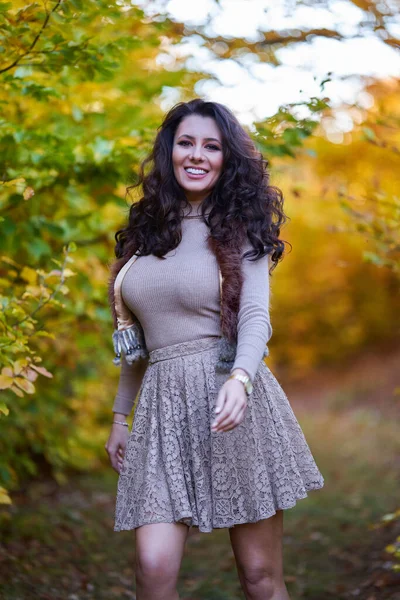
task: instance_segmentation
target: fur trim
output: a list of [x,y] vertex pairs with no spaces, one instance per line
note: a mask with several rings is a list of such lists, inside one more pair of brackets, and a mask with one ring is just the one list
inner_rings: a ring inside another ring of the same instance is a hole
[[215,255],[223,278],[222,283],[221,322],[221,329],[223,334],[229,342],[233,343],[237,341],[238,312],[239,313],[241,292],[243,283],[243,277],[241,265],[242,245],[240,239],[235,239],[229,244],[222,244],[210,235],[208,238],[208,244]]

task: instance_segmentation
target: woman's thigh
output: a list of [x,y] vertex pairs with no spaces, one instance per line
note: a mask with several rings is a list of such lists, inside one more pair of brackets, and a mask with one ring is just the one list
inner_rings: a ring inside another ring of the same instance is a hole
[[174,578],[178,577],[180,567],[189,531],[189,527],[182,523],[158,523],[154,524],[143,525],[135,530],[136,546],[135,556],[137,573],[138,576],[150,577],[155,579]]
[[237,525],[229,529],[231,544],[239,574],[250,580],[255,579],[255,580],[264,575],[276,581],[283,579],[282,549],[283,527],[283,511],[279,510],[276,514],[269,518],[255,523],[248,523]]

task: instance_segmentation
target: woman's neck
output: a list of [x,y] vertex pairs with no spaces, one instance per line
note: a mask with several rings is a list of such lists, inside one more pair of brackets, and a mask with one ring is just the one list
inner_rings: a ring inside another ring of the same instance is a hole
[[184,210],[184,214],[187,215],[194,215],[201,214],[201,208],[204,198],[197,199],[187,198],[188,203],[189,201],[189,206],[186,206]]

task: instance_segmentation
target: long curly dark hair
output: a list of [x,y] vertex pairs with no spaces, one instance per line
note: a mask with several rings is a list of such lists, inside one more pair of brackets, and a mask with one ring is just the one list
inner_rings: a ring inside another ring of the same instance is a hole
[[[115,254],[117,258],[130,257],[141,248],[140,254],[162,257],[168,252],[176,248],[181,240],[181,208],[187,203],[184,191],[175,179],[172,162],[172,150],[174,135],[182,119],[193,114],[213,118],[221,132],[223,153],[223,164],[221,176],[212,191],[202,204],[202,212],[212,237],[224,243],[237,236],[238,229],[244,228],[254,249],[246,254],[256,259],[266,254],[271,254],[271,272],[284,254],[284,242],[279,237],[280,231],[287,218],[283,210],[283,196],[281,190],[269,184],[268,162],[257,150],[253,142],[231,111],[221,104],[200,99],[177,103],[166,115],[158,131],[151,153],[141,164],[139,177],[135,184],[127,187],[127,192],[142,185],[143,197],[131,205],[128,225],[116,232]],[[204,215],[211,208],[208,217]],[[150,170],[145,172],[149,164]]]
[[117,259],[111,267],[112,276],[109,289],[109,300],[113,301],[112,283],[121,268],[133,254],[138,253],[143,256],[151,254],[161,258],[179,245],[182,237],[181,226],[183,215],[182,209],[189,205],[183,190],[175,178],[172,161],[173,142],[176,131],[182,119],[191,115],[197,115],[214,118],[222,138],[223,162],[221,174],[215,186],[201,204],[202,217],[209,228],[209,239],[221,269],[227,280],[226,307],[227,330],[234,331],[234,322],[238,307],[238,294],[242,281],[241,274],[234,275],[235,270],[240,271],[240,255],[238,251],[247,240],[252,247],[243,256],[255,261],[266,254],[270,255],[270,274],[284,256],[285,242],[279,238],[281,227],[288,219],[283,210],[283,196],[280,189],[269,184],[268,162],[257,149],[251,138],[230,110],[220,103],[195,99],[188,102],[178,103],[168,112],[159,128],[152,151],[141,165],[137,181],[127,188],[127,194],[141,185],[143,194],[139,201],[132,203],[127,226],[116,232],[115,255]]

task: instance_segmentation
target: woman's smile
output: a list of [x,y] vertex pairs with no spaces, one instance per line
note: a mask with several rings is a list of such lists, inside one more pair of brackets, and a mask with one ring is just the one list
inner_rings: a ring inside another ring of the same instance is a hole
[[208,171],[204,169],[192,167],[184,167],[184,170],[189,178],[192,179],[201,179],[205,177],[208,173]]

